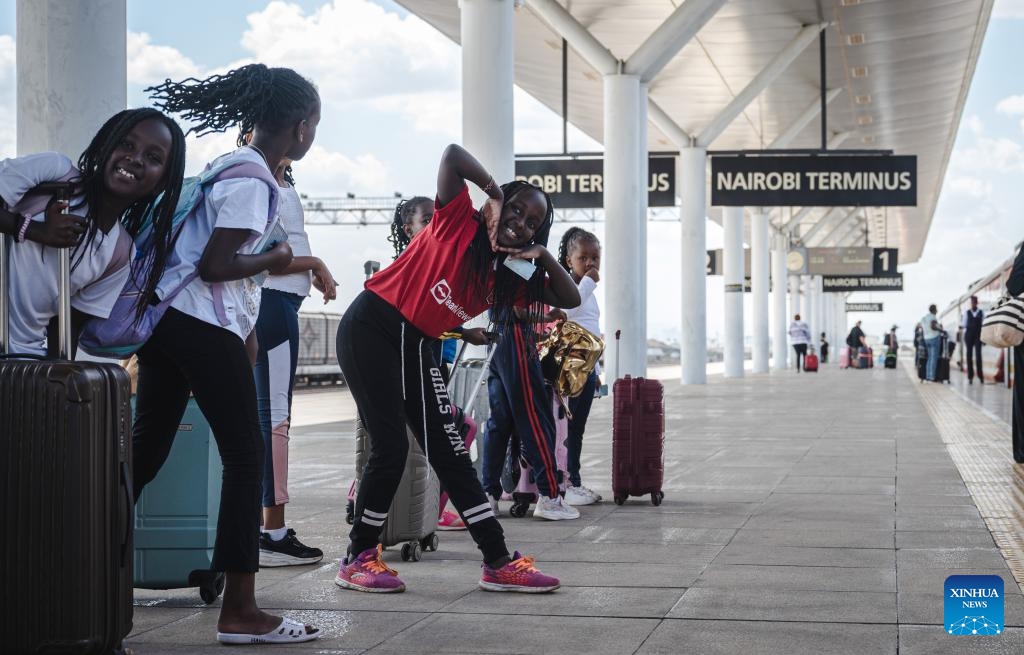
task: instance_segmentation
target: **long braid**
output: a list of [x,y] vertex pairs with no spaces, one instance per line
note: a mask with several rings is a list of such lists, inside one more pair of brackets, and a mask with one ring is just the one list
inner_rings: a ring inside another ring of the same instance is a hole
[[77,161],[81,176],[76,185],[76,192],[82,195],[81,201],[69,207],[69,212],[86,205],[88,230],[75,249],[72,270],[80,264],[98,230],[96,215],[102,197],[107,193],[104,180],[106,165],[115,150],[134,127],[145,120],[158,120],[168,128],[172,141],[165,167],[164,179],[151,196],[140,199],[128,207],[120,218],[121,225],[132,238],[137,237],[144,224],[152,219],[154,249],[152,259],[145,262],[133,261],[133,266],[150,266],[141,294],[135,305],[136,317],[140,317],[156,290],[172,247],[172,230],[171,222],[180,194],[185,164],[185,136],[177,123],[156,109],[141,108],[120,111],[105,122]]
[[156,102],[156,106],[172,113],[176,113],[194,124],[187,132],[199,135],[224,131],[236,125],[242,133],[250,132],[258,125],[272,132],[288,128],[309,117],[319,102],[319,95],[313,84],[290,68],[269,68],[262,64],[250,64],[221,75],[214,75],[202,80],[193,77],[177,82],[167,79],[164,83],[144,89]]

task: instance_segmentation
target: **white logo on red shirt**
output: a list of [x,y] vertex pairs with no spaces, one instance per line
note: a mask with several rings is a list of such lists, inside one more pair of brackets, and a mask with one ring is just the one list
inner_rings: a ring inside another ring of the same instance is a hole
[[451,290],[449,285],[445,279],[442,279],[433,286],[431,290],[431,293],[433,297],[438,304],[443,304],[451,297]]

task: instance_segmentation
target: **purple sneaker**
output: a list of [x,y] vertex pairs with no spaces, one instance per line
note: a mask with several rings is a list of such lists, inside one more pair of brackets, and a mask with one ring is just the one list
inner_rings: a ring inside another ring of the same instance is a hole
[[481,589],[489,591],[504,591],[528,593],[543,593],[555,590],[561,586],[558,579],[544,574],[534,567],[534,558],[530,556],[522,556],[517,550],[512,557],[512,561],[498,569],[493,569],[485,564],[482,565],[482,573],[479,585]]
[[334,583],[340,587],[366,592],[377,593],[393,593],[405,591],[405,585],[397,576],[397,572],[386,565],[382,559],[382,545],[365,550],[351,561],[342,560]]

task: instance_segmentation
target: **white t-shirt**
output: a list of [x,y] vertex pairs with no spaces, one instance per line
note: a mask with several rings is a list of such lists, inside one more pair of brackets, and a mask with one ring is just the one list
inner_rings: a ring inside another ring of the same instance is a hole
[[921,319],[921,323],[923,330],[923,339],[928,340],[939,337],[940,332],[932,328],[932,322],[937,320],[936,314],[928,313]]
[[[163,297],[177,287],[181,281],[196,269],[215,228],[249,230],[253,236],[238,250],[238,254],[251,254],[256,240],[267,229],[270,198],[270,192],[265,182],[254,178],[241,178],[217,182],[208,189],[202,207],[198,208],[193,219],[186,221],[176,244],[176,252],[181,262],[166,271],[158,287],[158,296]],[[221,325],[215,309],[212,285],[197,277],[172,300],[171,307],[212,325],[225,328],[244,340],[255,326],[260,304],[261,287],[250,279],[220,283],[223,302],[228,324]],[[260,154],[248,147],[242,147],[215,160],[214,165],[231,158],[258,163],[266,167],[266,163]]]
[[806,322],[793,320],[790,325],[788,332],[793,345],[807,344],[811,343],[811,336],[809,327]]
[[[594,293],[597,283],[590,277],[584,276],[578,284],[578,289],[581,299],[580,305],[575,308],[565,310],[568,319],[577,323],[593,334],[600,337],[602,333],[600,326],[600,309]],[[600,373],[600,365],[595,366],[595,372]]]
[[[304,228],[304,216],[300,198],[293,186],[287,185],[280,189],[278,211],[278,215],[282,226],[288,234],[288,242],[294,257],[307,257],[312,255],[307,234]],[[263,284],[263,288],[283,291],[304,297],[309,295],[311,287],[312,275],[310,270],[286,275],[274,276],[269,276]]]
[[[9,352],[45,355],[47,323],[58,314],[58,278],[60,250],[30,241],[17,243],[9,237]],[[116,222],[108,234],[99,230],[83,252],[79,250],[72,251],[72,264],[81,259],[70,275],[71,304],[73,308],[91,316],[107,318],[129,276],[131,256],[126,261],[126,265],[102,278],[113,257],[122,231],[121,224]],[[27,191],[41,183],[58,179],[67,174],[73,164],[68,158],[57,153],[49,152],[0,161],[0,196],[9,207],[15,205]],[[84,205],[73,210],[76,215],[86,216],[88,209]],[[32,220],[44,221],[44,212],[38,212]],[[82,201],[81,197],[71,198],[72,206]]]

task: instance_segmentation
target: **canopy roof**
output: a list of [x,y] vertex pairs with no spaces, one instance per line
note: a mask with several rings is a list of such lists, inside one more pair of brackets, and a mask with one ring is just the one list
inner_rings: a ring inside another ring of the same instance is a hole
[[[929,229],[994,0],[729,0],[650,82],[650,97],[681,130],[695,136],[807,25],[827,22],[827,88],[843,90],[828,106],[827,128],[831,139],[839,134],[840,148],[889,150],[918,156],[918,208],[866,209],[870,245],[899,247],[901,264],[918,260]],[[819,96],[819,48],[815,40],[710,145],[711,150],[762,149],[786,130]],[[626,61],[681,3],[675,0],[558,0],[582,26],[619,60]],[[553,110],[562,112],[562,37],[526,2],[515,10],[516,83]],[[568,120],[599,142],[603,136],[603,86],[601,74],[570,48],[568,60]],[[460,14],[457,0],[398,0],[401,4],[458,43]],[[821,147],[821,124],[816,117],[787,146],[791,148]],[[680,147],[652,123],[648,131],[650,150],[673,150]],[[810,225],[824,210],[806,219]]]

